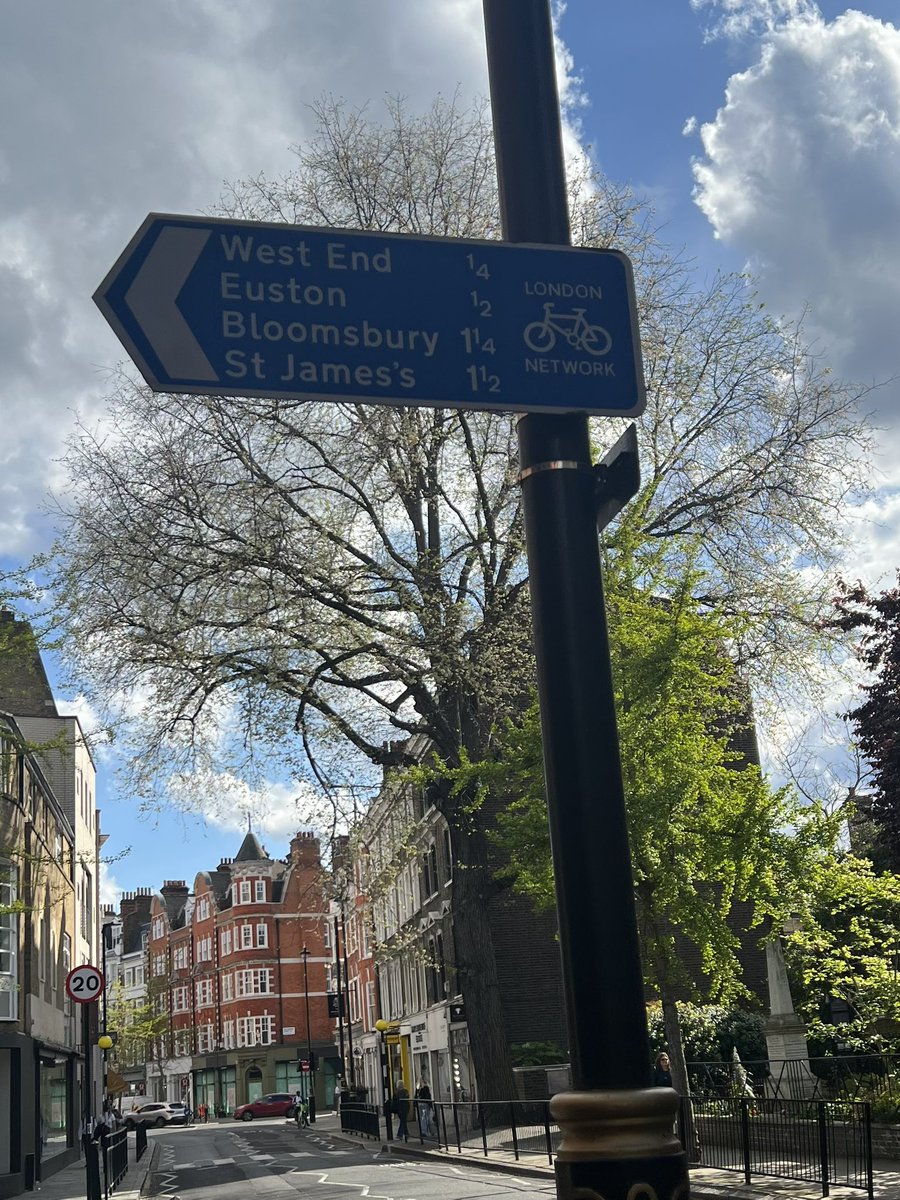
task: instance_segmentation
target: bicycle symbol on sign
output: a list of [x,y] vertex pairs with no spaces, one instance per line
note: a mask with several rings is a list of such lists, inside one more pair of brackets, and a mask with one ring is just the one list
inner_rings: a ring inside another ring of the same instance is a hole
[[586,308],[577,308],[568,313],[554,311],[553,303],[545,303],[543,319],[530,323],[523,331],[524,340],[531,350],[538,352],[548,352],[554,348],[558,336],[564,338],[572,348],[584,350],[597,357],[606,354],[612,346],[612,337],[603,326],[589,324],[585,317]]

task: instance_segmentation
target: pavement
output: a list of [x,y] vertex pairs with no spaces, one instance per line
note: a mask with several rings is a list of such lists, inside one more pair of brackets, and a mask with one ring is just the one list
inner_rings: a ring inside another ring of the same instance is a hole
[[[85,1162],[83,1158],[35,1185],[34,1193],[24,1192],[24,1197],[40,1194],[42,1200],[86,1200],[86,1181]],[[135,1161],[135,1138],[128,1137],[129,1159],[128,1171],[112,1195],[117,1200],[139,1200],[149,1174],[155,1147],[153,1141],[148,1140],[147,1148],[140,1162]]]
[[[690,1169],[691,1200],[818,1200],[823,1195],[820,1184],[757,1176],[747,1186],[739,1173],[698,1166]],[[476,1151],[442,1151],[414,1139],[407,1143],[384,1142],[381,1150],[395,1156],[480,1167],[488,1170],[552,1180],[554,1172],[545,1155],[522,1155],[518,1162],[510,1152],[494,1151],[487,1157]],[[146,1152],[139,1164],[133,1161],[134,1143],[129,1139],[129,1171],[114,1194],[114,1200],[140,1200],[160,1146],[151,1135]],[[42,1200],[85,1200],[85,1163],[81,1161],[64,1169],[38,1186]],[[875,1161],[874,1200],[900,1200],[900,1161]],[[315,1128],[331,1138],[370,1147],[376,1144],[368,1138],[341,1133],[338,1114],[326,1112],[319,1115]],[[859,1200],[866,1195],[864,1190],[833,1186],[830,1191],[831,1200]],[[234,1122],[224,1119],[218,1123],[234,1128]]]

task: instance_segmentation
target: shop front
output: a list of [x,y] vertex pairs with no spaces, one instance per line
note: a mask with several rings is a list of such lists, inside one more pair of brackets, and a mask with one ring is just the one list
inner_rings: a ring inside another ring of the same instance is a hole
[[58,1054],[42,1047],[38,1057],[38,1104],[40,1177],[45,1178],[77,1158],[74,1093],[74,1061],[71,1055]]

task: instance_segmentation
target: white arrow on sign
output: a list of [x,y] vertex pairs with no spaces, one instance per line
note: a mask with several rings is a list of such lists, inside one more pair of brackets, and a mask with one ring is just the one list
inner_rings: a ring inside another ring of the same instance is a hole
[[211,231],[166,225],[160,232],[152,248],[125,295],[125,300],[161,362],[165,372],[170,378],[217,382],[219,378],[176,305],[176,299],[211,235]]

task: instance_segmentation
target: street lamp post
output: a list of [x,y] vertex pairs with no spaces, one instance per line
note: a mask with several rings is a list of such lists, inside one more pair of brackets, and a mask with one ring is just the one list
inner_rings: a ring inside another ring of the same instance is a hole
[[316,1120],[315,1077],[311,1040],[309,995],[308,978],[308,964],[309,950],[305,944],[300,952],[303,962],[305,1002],[306,1032],[307,1036],[307,1062],[308,1066],[307,1081],[308,1116],[310,1124],[314,1124]]
[[215,1048],[215,1070],[214,1093],[214,1114],[217,1121],[222,1114],[223,1104],[223,1092],[221,1072],[221,1056],[222,1046],[220,1041],[217,1041]]
[[391,1114],[392,1100],[389,1064],[387,1053],[386,1034],[389,1027],[388,1022],[380,1018],[375,1023],[375,1027],[380,1036],[380,1061],[382,1090],[382,1105],[386,1126],[386,1140],[393,1140],[393,1135]]

